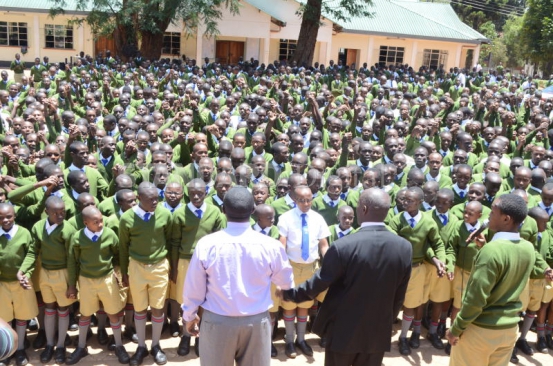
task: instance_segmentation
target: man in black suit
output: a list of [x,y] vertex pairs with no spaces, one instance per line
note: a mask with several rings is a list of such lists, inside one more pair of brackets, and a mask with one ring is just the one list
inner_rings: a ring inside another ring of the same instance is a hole
[[385,352],[390,351],[393,320],[397,315],[402,305],[411,271],[412,248],[408,241],[388,231],[383,223],[390,207],[390,198],[386,192],[372,187],[361,194],[357,210],[357,214],[360,231],[344,237],[334,242],[325,255],[321,269],[311,279],[294,289],[282,291],[282,296],[285,300],[299,302],[310,300],[328,288],[328,292],[313,326],[313,332],[327,339],[325,366],[376,365],[380,366]]

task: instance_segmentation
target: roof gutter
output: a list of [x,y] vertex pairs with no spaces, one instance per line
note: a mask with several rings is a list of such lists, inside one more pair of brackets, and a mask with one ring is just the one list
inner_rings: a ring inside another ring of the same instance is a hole
[[488,43],[491,41],[488,39],[466,39],[446,38],[438,37],[420,36],[409,34],[405,34],[382,32],[374,32],[343,28],[343,33],[366,35],[371,35],[388,37],[401,38],[407,38],[427,40],[431,40],[449,42],[463,43],[476,44]]

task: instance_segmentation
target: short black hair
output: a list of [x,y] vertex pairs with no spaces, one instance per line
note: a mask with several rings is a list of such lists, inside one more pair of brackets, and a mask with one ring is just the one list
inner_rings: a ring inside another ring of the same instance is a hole
[[515,194],[506,194],[499,197],[493,204],[504,214],[512,217],[515,224],[521,224],[525,219],[527,217],[528,211],[527,205],[523,198]]
[[252,195],[247,188],[239,186],[235,186],[226,193],[223,201],[223,205],[225,213],[229,221],[247,221],[252,213],[254,208],[254,200]]

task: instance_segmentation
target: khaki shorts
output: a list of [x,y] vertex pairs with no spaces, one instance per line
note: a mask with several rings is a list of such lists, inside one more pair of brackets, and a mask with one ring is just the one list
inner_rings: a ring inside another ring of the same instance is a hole
[[541,308],[542,299],[545,291],[545,279],[529,279],[529,280],[523,291],[520,296],[520,299],[522,303],[522,310],[537,311]]
[[462,269],[459,267],[455,266],[454,272],[453,289],[453,305],[456,309],[460,309],[461,307],[464,292],[465,292],[468,281],[471,273]]
[[67,298],[66,294],[68,286],[68,276],[67,269],[55,270],[47,270],[43,268],[40,271],[39,281],[40,289],[43,299],[46,304],[57,303],[59,307],[66,307],[74,303],[77,299],[71,299]]
[[31,274],[31,279],[32,285],[35,291],[36,292],[40,292],[40,284],[39,280],[40,280],[39,276],[42,269],[41,261],[36,259],[35,263],[35,267],[32,276]]
[[38,309],[35,292],[33,289],[26,290],[21,287],[18,281],[11,281],[9,282],[0,282],[0,318],[7,322],[9,322],[14,319],[23,320],[29,320],[38,315]]
[[408,309],[412,309],[416,308],[422,304],[424,300],[424,286],[426,278],[426,267],[422,264],[417,266],[413,266],[410,279],[408,283],[403,306]]
[[[294,281],[295,286],[298,286],[312,277],[316,270],[316,262],[307,264],[298,263],[290,261],[290,263],[293,269]],[[296,303],[285,301],[281,301],[281,305],[284,310],[293,310],[297,308],[308,309],[312,307],[315,301],[308,301],[296,304]]]
[[423,264],[426,268],[426,273],[424,294],[423,303],[425,303],[429,300],[435,303],[440,303],[445,302],[450,300],[451,296],[451,280],[450,282],[445,274],[442,278],[437,276],[437,270],[435,265],[430,263],[424,262]]
[[124,289],[120,288],[114,273],[112,273],[101,278],[88,278],[81,276],[79,278],[80,302],[80,311],[83,316],[90,316],[100,309],[100,302],[102,302],[104,310],[107,314],[114,315],[119,313],[123,308],[125,303],[121,294],[125,292]]
[[547,281],[546,281],[543,295],[542,299],[542,303],[546,303],[544,304],[550,303],[553,299],[553,282]]
[[136,312],[141,312],[150,307],[156,309],[163,309],[168,289],[169,261],[166,259],[154,264],[147,264],[136,261],[131,258],[129,264],[128,272],[130,292],[132,293],[134,307]]
[[190,259],[185,259],[179,258],[177,267],[178,273],[177,279],[175,284],[171,280],[169,283],[169,298],[176,301],[180,304],[184,303],[183,302],[184,283],[190,262]]
[[449,366],[478,366],[482,365],[493,366],[502,366],[509,365],[509,361],[517,338],[517,333],[518,327],[503,329],[490,329],[479,327],[473,324],[469,324],[459,340],[458,344],[452,347]]

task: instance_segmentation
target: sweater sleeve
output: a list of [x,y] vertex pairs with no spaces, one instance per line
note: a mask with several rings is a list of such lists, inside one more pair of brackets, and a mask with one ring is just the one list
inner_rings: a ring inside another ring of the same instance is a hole
[[128,225],[129,225],[126,219],[123,214],[120,221],[119,232],[119,254],[120,262],[121,274],[124,275],[128,274],[129,256],[129,244],[130,238]]

